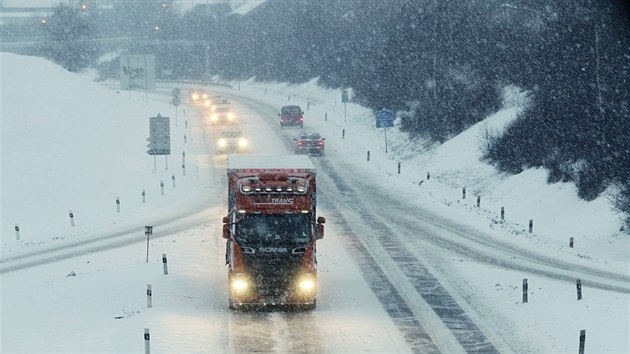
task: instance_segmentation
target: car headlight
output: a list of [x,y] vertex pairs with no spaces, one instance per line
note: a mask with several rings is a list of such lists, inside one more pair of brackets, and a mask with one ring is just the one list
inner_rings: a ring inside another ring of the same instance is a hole
[[235,116],[233,112],[229,112],[227,115],[227,117],[229,120],[233,120]]
[[218,141],[218,145],[221,147],[225,147],[226,146],[226,142],[225,139],[219,139]]
[[246,147],[248,143],[247,140],[248,139],[242,138],[240,139],[239,139],[238,143],[239,147]]
[[212,105],[214,106],[211,106],[211,110],[214,111],[216,110],[216,105]]
[[210,106],[210,102],[209,101],[205,101],[204,104],[207,108],[208,107]]
[[212,114],[211,116],[211,120],[215,122],[218,120],[218,115],[216,114]]
[[198,94],[193,94],[192,96],[193,100],[197,100],[199,98]]

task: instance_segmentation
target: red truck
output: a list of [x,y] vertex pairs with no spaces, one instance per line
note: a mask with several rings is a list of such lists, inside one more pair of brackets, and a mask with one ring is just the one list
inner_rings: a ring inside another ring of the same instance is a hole
[[223,218],[223,236],[226,240],[226,261],[228,268],[228,297],[230,309],[238,309],[248,305],[276,306],[295,305],[304,309],[315,309],[317,296],[317,274],[316,241],[323,238],[325,218],[316,216],[316,169],[307,155],[270,156],[266,155],[229,155],[227,167],[228,185],[228,215]]

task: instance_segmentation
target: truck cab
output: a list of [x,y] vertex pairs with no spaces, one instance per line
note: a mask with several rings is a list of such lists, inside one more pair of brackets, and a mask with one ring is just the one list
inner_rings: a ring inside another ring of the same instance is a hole
[[315,170],[307,156],[291,156],[275,157],[265,161],[258,155],[228,155],[228,215],[223,218],[223,236],[226,240],[226,261],[228,268],[228,299],[230,309],[242,308],[249,305],[266,306],[297,306],[304,309],[315,309],[317,297],[317,274],[316,241],[323,238],[325,218],[316,216],[316,195]]

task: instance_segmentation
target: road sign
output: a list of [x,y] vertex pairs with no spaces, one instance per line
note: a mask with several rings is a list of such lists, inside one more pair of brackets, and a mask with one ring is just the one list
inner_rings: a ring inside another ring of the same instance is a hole
[[181,103],[181,101],[179,97],[174,97],[171,101],[172,105],[176,107],[180,105]]
[[384,109],[381,110],[377,112],[376,113],[376,127],[379,128],[384,128],[393,127],[394,125],[393,121],[394,119],[394,115],[393,111]]
[[342,102],[345,103],[349,102],[349,98],[348,91],[347,89],[343,89],[342,92]]
[[170,128],[169,117],[164,117],[159,114],[155,117],[150,117],[150,137],[146,140],[150,143],[146,146],[150,149],[146,152],[150,155],[170,155]]
[[179,98],[181,95],[181,90],[178,88],[173,88],[172,91],[172,96],[175,97]]

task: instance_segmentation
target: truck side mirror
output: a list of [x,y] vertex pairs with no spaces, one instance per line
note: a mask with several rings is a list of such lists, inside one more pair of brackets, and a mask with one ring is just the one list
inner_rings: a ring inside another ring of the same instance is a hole
[[317,218],[316,233],[316,239],[319,240],[323,238],[324,236],[324,228],[325,218],[321,216]]
[[222,233],[223,238],[225,239],[229,239],[229,225],[227,224],[223,224]]
[[225,239],[229,239],[229,227],[230,229],[229,221],[230,221],[228,216],[224,216],[222,220],[223,221],[222,232],[222,237]]
[[323,239],[324,235],[324,225],[322,224],[317,224],[316,227],[316,240],[318,240]]

